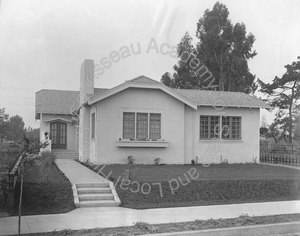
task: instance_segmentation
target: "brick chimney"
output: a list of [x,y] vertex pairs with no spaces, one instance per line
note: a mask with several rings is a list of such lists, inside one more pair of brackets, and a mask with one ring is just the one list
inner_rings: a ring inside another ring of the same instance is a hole
[[90,95],[94,93],[94,61],[89,59],[85,59],[82,64],[81,66],[80,75],[80,104],[82,104],[87,101],[88,95]]

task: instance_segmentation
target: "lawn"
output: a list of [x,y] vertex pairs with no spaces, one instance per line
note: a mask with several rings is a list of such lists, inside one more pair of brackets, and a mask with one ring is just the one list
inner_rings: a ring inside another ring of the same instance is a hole
[[[137,165],[133,172],[131,180],[135,180],[145,182],[151,182],[168,181],[172,179],[178,179],[179,176],[184,180],[186,179],[185,175],[189,177],[189,171],[193,174],[192,168],[194,168],[198,171],[195,175],[200,176],[195,180],[268,180],[281,179],[279,180],[288,179],[296,179],[300,180],[300,172],[293,169],[256,164],[218,164],[207,167],[200,165],[161,165],[157,166],[153,165]],[[98,168],[99,171],[102,167],[102,172],[107,175],[111,172],[110,177],[117,179],[125,176],[124,174],[128,167],[127,165],[106,165]]]
[[[73,210],[75,207],[73,200],[73,196],[72,189],[70,182],[66,179],[58,168],[55,164],[51,165],[49,170],[48,181],[47,181],[39,163],[36,160],[33,165],[26,164],[24,178],[24,182],[22,204],[22,215],[48,214],[61,213],[67,212]],[[17,182],[15,193],[15,202],[19,203],[18,202],[19,198],[20,182]],[[16,215],[18,212],[18,204],[15,204],[15,208],[9,212],[13,215]],[[1,201],[0,209],[1,208],[5,207]]]
[[91,164],[85,164],[96,172],[106,176],[115,183],[116,189],[121,201],[121,206],[137,209],[142,209],[162,207],[178,207],[203,205],[228,204],[258,202],[290,200],[300,199],[300,175],[298,170],[281,167],[276,167],[257,164],[228,164],[210,165],[208,168],[201,165],[162,165],[158,166],[150,165],[137,165],[134,169],[130,171],[130,177],[128,180],[128,165],[110,165],[100,166],[95,169],[96,166]]

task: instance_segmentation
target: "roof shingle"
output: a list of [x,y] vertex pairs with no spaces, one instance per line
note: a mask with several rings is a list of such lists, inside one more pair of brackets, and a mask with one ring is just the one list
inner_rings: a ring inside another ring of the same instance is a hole
[[[36,94],[36,101],[35,99],[36,107],[36,113],[59,114],[72,114],[72,110],[73,112],[79,105],[79,95],[80,95],[79,91],[57,90],[52,90],[45,89],[38,91]],[[96,93],[98,94],[106,92],[109,89],[99,88],[95,88],[94,91],[95,95]]]
[[258,98],[247,94],[242,92],[233,92],[219,91],[205,90],[183,89],[173,89],[178,93],[183,96],[197,104],[199,106],[216,106],[239,107],[253,107],[270,108],[267,104]]

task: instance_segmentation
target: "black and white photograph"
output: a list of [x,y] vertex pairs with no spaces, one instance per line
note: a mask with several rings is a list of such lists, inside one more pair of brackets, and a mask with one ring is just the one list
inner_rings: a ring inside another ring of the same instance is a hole
[[300,0],[54,0],[0,0],[0,236],[15,235],[50,236],[121,236],[142,235],[165,236],[300,236]]

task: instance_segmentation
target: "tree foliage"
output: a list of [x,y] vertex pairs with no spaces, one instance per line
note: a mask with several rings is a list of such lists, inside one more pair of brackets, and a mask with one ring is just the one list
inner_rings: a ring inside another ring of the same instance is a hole
[[39,141],[40,139],[40,129],[38,128],[33,128],[29,126],[29,127],[24,129],[24,130],[26,137],[28,137],[29,140],[34,141]]
[[22,140],[24,135],[24,128],[25,124],[22,117],[18,115],[15,115],[10,118],[8,123],[9,129],[7,133],[7,137],[5,137],[9,140],[17,142],[18,141]]
[[295,118],[299,115],[300,101],[299,103],[300,93],[300,57],[298,57],[298,61],[293,62],[285,66],[286,71],[282,77],[280,78],[276,76],[271,83],[267,83],[267,84],[260,80],[258,80],[260,87],[260,91],[268,95],[268,103],[273,107],[278,109],[274,122],[274,126],[278,126],[279,129],[283,135],[288,132],[288,140],[291,144],[293,138],[295,122]]
[[162,82],[168,86],[176,88],[215,89],[222,91],[240,91],[248,93],[255,91],[257,87],[255,81],[255,76],[249,71],[248,64],[248,60],[254,57],[257,53],[252,49],[255,38],[251,33],[247,35],[245,25],[242,23],[232,24],[228,17],[229,11],[225,5],[218,2],[214,5],[212,10],[206,10],[203,16],[198,21],[196,34],[198,41],[195,48],[193,45],[191,36],[186,32],[177,48],[177,52],[179,59],[178,63],[174,67],[175,72],[172,75],[165,73],[162,78]]
[[5,112],[5,108],[0,108],[0,143],[2,144],[3,141],[7,134],[9,127],[8,128],[8,123],[9,115]]

